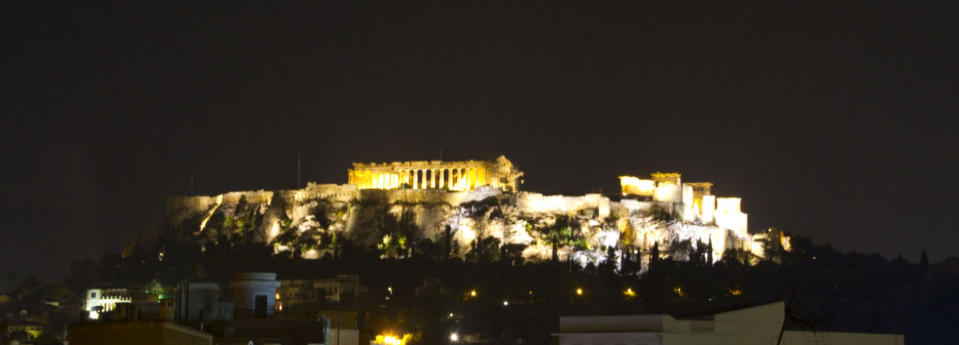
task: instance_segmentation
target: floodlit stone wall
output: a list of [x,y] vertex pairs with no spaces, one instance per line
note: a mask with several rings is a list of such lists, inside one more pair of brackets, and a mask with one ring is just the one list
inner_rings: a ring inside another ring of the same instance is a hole
[[[489,237],[496,238],[502,244],[526,245],[523,255],[527,260],[548,260],[551,256],[551,247],[543,233],[534,228],[532,223],[548,224],[564,217],[574,220],[577,227],[574,232],[584,240],[585,248],[568,246],[561,248],[558,253],[563,260],[567,258],[584,264],[599,264],[606,256],[606,248],[628,246],[641,253],[649,253],[652,247],[658,244],[662,255],[687,260],[689,253],[670,253],[668,249],[673,243],[689,241],[695,249],[701,244],[712,243],[714,260],[718,260],[727,248],[757,248],[748,234],[742,231],[745,214],[719,213],[715,224],[687,222],[681,218],[668,218],[682,213],[684,206],[680,203],[624,199],[616,202],[597,193],[579,196],[549,195],[525,192],[507,192],[488,186],[469,191],[455,192],[428,189],[360,190],[350,185],[311,185],[299,190],[273,192],[268,199],[262,191],[230,193],[224,196],[179,198],[170,204],[183,208],[167,210],[176,218],[184,219],[183,214],[197,214],[205,220],[195,231],[202,238],[205,232],[225,232],[223,223],[214,224],[215,219],[238,219],[246,212],[253,212],[263,218],[252,234],[264,242],[273,244],[277,253],[292,250],[294,244],[275,241],[285,232],[292,231],[298,236],[316,236],[323,233],[338,233],[364,245],[374,245],[382,240],[381,235],[372,232],[364,221],[376,212],[386,212],[399,219],[405,212],[412,213],[418,238],[442,241],[447,226],[452,230],[452,239],[459,249],[455,254],[464,255],[474,240]],[[327,249],[315,248],[301,253],[306,258],[320,258]],[[373,209],[374,205],[383,205],[381,209]],[[242,199],[247,205],[239,205]]]
[[[600,194],[569,196],[516,191],[512,188],[521,174],[503,156],[498,163],[468,161],[487,167],[485,172],[450,180],[446,172],[430,174],[430,180],[404,179],[402,172],[422,164],[427,167],[457,166],[463,162],[408,162],[379,165],[357,165],[350,171],[351,181],[374,185],[308,183],[305,188],[292,190],[232,192],[214,196],[171,197],[167,204],[168,222],[193,234],[202,242],[216,241],[223,237],[242,235],[273,245],[275,252],[298,250],[301,256],[319,258],[332,250],[322,240],[336,234],[364,246],[389,245],[392,235],[382,233],[383,215],[413,223],[415,230],[405,242],[428,239],[438,242],[444,240],[448,230],[458,255],[464,255],[475,240],[492,237],[502,244],[524,245],[523,256],[530,260],[548,260],[553,252],[547,234],[560,219],[570,224],[571,240],[559,250],[560,257],[585,264],[603,261],[608,247],[623,248],[647,254],[657,244],[663,256],[688,259],[689,249],[712,243],[714,260],[720,259],[726,249],[746,249],[760,256],[761,246],[748,231],[748,216],[740,210],[741,199],[734,197],[717,197],[711,194],[711,183],[682,183],[678,173],[658,173],[648,180],[621,176],[624,197],[617,201]],[[362,180],[361,171],[402,174],[390,184]],[[496,175],[508,180],[503,184],[492,183]],[[453,188],[463,181],[468,181],[468,188]],[[311,238],[307,247],[300,238]],[[417,186],[406,185],[411,180]]]

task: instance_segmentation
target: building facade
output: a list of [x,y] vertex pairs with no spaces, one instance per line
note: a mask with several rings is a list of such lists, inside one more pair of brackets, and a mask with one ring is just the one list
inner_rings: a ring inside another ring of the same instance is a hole
[[348,170],[348,184],[356,185],[360,189],[436,189],[454,191],[467,191],[486,186],[490,186],[507,191],[517,191],[520,183],[520,178],[523,174],[504,156],[500,156],[496,159],[491,161],[413,161],[382,163],[353,163],[353,168]]
[[129,303],[133,301],[132,293],[126,289],[88,289],[86,293],[84,308],[88,315],[88,319],[98,319],[101,313],[114,310],[118,304]]
[[343,297],[348,296],[356,297],[361,293],[361,288],[358,275],[339,274],[335,277],[326,279],[290,280],[282,280],[276,295],[277,299],[276,304],[278,310],[285,306],[291,306],[303,303],[308,303],[331,302],[337,303],[341,301]]
[[274,312],[276,292],[281,283],[276,280],[276,273],[256,272],[250,272],[248,273],[239,273],[235,274],[229,283],[232,293],[234,305],[234,318],[266,318]]

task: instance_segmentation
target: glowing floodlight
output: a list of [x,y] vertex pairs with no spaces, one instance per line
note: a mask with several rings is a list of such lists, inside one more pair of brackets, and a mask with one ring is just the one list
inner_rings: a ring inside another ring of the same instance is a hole
[[377,335],[372,343],[376,345],[406,345],[411,338],[411,334],[405,334],[401,337],[396,336],[387,334],[388,335]]

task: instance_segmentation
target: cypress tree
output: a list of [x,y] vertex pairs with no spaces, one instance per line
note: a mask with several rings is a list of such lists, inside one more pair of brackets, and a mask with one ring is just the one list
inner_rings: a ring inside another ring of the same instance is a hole
[[920,266],[920,273],[924,275],[927,271],[929,267],[929,261],[925,249],[923,249],[921,253]]

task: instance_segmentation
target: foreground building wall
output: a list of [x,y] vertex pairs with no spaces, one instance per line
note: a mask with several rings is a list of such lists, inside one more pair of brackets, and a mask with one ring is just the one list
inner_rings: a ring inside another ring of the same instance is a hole
[[70,345],[125,345],[132,344],[155,345],[213,345],[213,338],[212,334],[202,332],[186,327],[159,321],[137,321],[135,322],[106,322],[75,324],[70,326],[68,340]]
[[[693,319],[682,319],[663,314],[633,315],[560,317],[560,331],[555,334],[560,345],[578,345],[582,344],[601,345],[629,344],[668,345],[760,345],[776,344],[784,321],[784,303],[777,302],[769,304],[697,317]],[[884,334],[798,331],[788,330],[783,333],[782,345],[815,345],[819,344],[842,345],[903,345],[904,337],[900,334]]]

